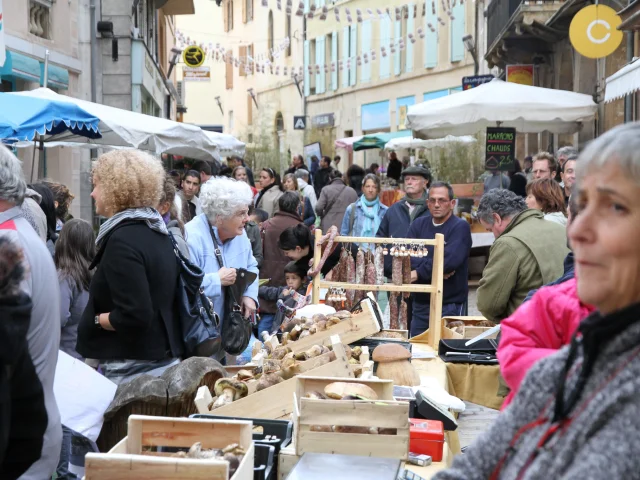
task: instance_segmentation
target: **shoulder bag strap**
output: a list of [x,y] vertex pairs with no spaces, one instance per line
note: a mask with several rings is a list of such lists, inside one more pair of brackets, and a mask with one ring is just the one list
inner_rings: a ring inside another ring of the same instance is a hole
[[355,203],[351,204],[350,221],[349,235],[353,237],[353,230],[355,219],[355,214],[357,202],[353,202]]
[[212,228],[209,224],[208,226],[209,232],[211,236],[213,242],[214,248],[214,253],[215,255],[220,268],[224,268],[224,262],[220,248]]
[[329,212],[339,197],[344,191],[346,188],[346,184],[345,186],[344,184],[343,189],[341,189],[339,193],[337,193],[326,207],[325,210],[326,213],[330,213]]

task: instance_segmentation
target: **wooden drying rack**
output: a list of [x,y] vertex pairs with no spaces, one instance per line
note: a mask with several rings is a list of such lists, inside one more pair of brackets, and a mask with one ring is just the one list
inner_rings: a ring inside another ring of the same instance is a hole
[[[343,288],[347,290],[384,291],[393,292],[415,292],[431,294],[430,309],[430,327],[428,331],[429,345],[437,351],[438,346],[442,333],[442,308],[444,253],[444,236],[437,233],[434,239],[416,239],[336,236],[333,241],[338,243],[375,244],[398,244],[407,245],[434,246],[432,277],[431,284],[406,284],[398,285],[387,283],[380,285],[372,285],[330,281],[322,280],[320,272],[313,278],[312,297],[312,302],[317,305],[320,300],[320,288]],[[319,266],[322,255],[322,246],[320,242],[323,235],[321,229],[315,229],[315,245],[313,263],[313,270]]]

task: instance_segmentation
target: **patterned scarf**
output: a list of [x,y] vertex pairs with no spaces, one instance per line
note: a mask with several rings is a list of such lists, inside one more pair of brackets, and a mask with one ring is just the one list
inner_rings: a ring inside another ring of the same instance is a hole
[[99,232],[96,240],[96,244],[99,248],[103,238],[120,223],[126,220],[133,220],[144,221],[149,228],[165,235],[168,235],[168,231],[162,216],[155,209],[148,207],[135,208],[127,209],[116,214],[110,218],[100,226]]
[[380,201],[378,196],[372,201],[366,200],[365,195],[361,195],[359,200],[364,216],[364,222],[361,234],[362,237],[374,237],[379,228],[380,222],[379,212],[380,208]]

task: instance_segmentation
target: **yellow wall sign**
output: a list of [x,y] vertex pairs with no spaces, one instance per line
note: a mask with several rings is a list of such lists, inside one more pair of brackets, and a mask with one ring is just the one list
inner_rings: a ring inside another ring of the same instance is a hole
[[624,33],[616,29],[621,24],[621,19],[611,7],[599,4],[600,5],[590,5],[580,10],[574,17],[570,25],[569,34],[571,43],[578,53],[589,58],[603,58],[613,53],[618,47],[622,41]]
[[204,63],[205,57],[205,53],[203,49],[196,45],[191,45],[193,46],[186,47],[183,52],[183,60],[185,64],[189,67],[200,67]]

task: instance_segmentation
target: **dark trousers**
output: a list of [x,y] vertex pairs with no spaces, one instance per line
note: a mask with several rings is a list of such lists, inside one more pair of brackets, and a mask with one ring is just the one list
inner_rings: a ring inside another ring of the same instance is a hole
[[[410,332],[411,337],[421,334],[429,328],[430,312],[430,304],[415,302],[413,306],[413,317]],[[442,317],[455,316],[464,316],[466,308],[464,303],[450,303],[442,305]]]

